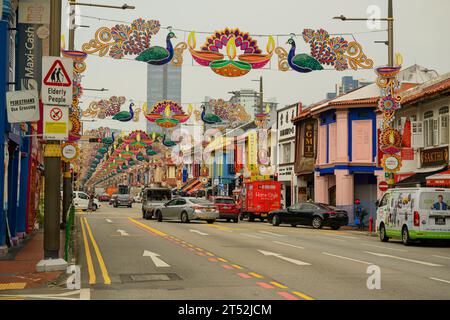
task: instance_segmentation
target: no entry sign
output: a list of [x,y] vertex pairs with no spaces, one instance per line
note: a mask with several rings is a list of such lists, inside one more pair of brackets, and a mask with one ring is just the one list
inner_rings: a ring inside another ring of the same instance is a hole
[[378,186],[379,190],[383,192],[387,191],[388,189],[388,185],[386,181],[381,181]]
[[73,73],[73,60],[68,58],[52,57],[44,56],[42,60],[42,100],[44,104],[60,105],[64,105],[68,106],[72,104],[73,94],[73,85],[72,81]]
[[43,138],[47,140],[67,140],[68,138],[69,124],[69,107],[64,106],[44,105],[43,128]]

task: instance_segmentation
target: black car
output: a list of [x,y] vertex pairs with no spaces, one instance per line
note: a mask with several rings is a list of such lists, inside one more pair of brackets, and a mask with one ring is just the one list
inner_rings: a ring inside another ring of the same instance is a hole
[[281,224],[290,224],[293,226],[302,225],[311,226],[316,229],[322,228],[324,226],[328,226],[335,230],[339,229],[340,227],[348,224],[348,216],[347,212],[326,204],[308,202],[306,203],[301,203],[295,204],[286,209],[269,212],[268,220],[271,221],[274,226],[278,226]]
[[118,194],[113,200],[113,207],[125,206],[131,208],[132,206],[133,201],[133,197],[129,194]]

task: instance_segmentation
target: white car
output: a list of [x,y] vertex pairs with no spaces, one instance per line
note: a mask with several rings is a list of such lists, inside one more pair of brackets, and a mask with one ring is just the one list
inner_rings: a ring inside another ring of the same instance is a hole
[[133,198],[135,203],[142,203],[142,197],[138,195]]
[[[76,209],[85,211],[88,210],[89,201],[89,197],[86,193],[79,191],[74,191],[73,194],[73,201]],[[98,200],[94,198],[93,203],[93,211],[95,211],[101,206]]]

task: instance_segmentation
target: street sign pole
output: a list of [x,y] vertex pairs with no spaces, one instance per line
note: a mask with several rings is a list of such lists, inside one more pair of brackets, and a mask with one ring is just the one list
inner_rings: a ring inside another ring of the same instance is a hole
[[[57,140],[49,140],[45,146],[44,155],[45,177],[45,204],[44,208],[45,212],[44,217],[44,259],[58,259],[60,246],[60,213],[61,209],[60,202],[61,196],[60,192],[61,184],[61,157],[60,142]],[[60,57],[61,21],[61,14],[62,0],[51,0],[50,33],[50,46],[49,50],[50,56]]]

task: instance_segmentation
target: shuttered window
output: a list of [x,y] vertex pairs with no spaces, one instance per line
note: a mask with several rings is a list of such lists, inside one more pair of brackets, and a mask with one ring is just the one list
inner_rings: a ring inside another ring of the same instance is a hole
[[439,124],[440,140],[440,144],[448,144],[449,142],[449,108],[450,107],[446,106],[439,109]]
[[412,130],[412,147],[415,148],[420,148],[424,147],[424,136],[423,123],[420,121],[413,121],[415,122],[411,122]]

